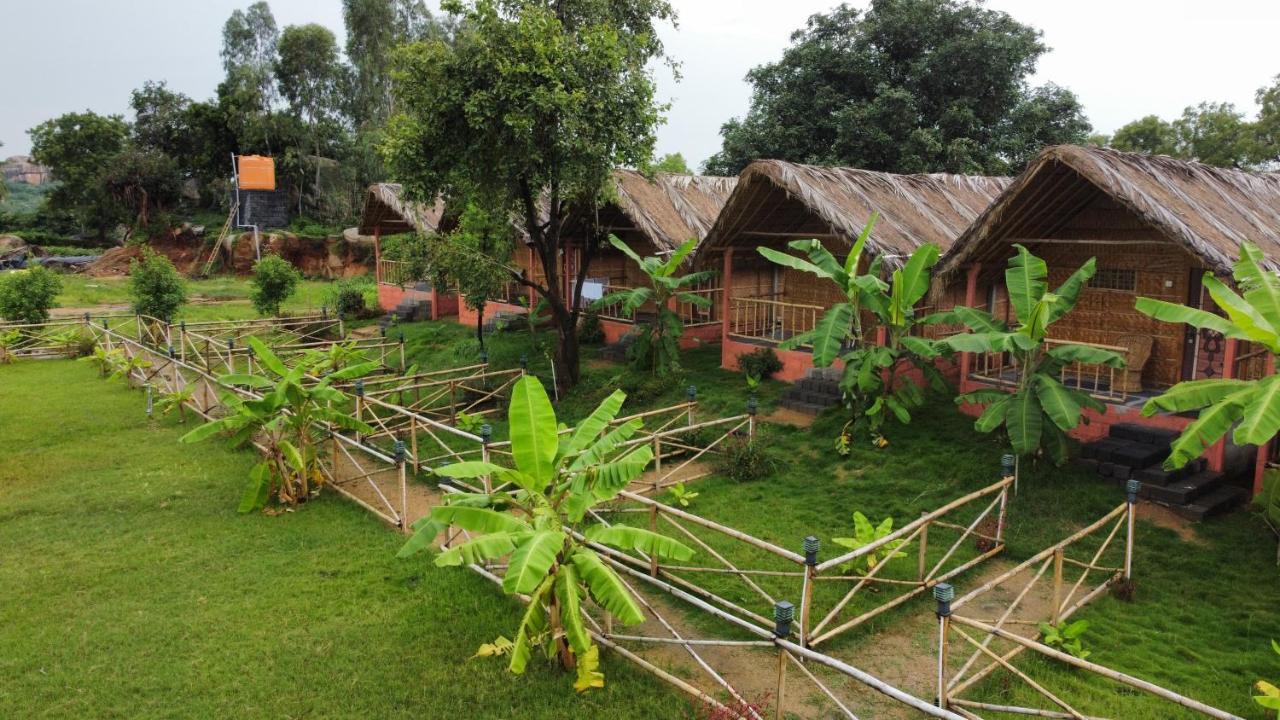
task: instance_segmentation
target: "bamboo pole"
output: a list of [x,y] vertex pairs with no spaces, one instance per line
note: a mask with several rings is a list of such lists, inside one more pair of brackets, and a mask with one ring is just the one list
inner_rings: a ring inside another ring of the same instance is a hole
[[959,628],[953,628],[953,631],[969,643],[977,648],[979,652],[986,654],[1042,695],[1068,712],[1073,720],[1085,720],[1084,716],[1067,703],[1048,690],[1004,659],[976,641],[976,640]]

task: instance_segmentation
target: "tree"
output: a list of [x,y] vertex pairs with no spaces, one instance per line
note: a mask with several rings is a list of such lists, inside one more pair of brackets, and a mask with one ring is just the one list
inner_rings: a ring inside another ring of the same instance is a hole
[[1083,141],[1089,130],[1079,102],[1070,91],[1051,85],[1033,89],[1027,82],[1046,48],[1038,31],[1001,12],[962,0],[873,0],[865,13],[844,3],[827,14],[815,14],[791,38],[792,43],[778,62],[757,66],[746,75],[754,90],[748,115],[730,120],[721,127],[722,149],[708,160],[703,170],[711,174],[736,175],[748,162],[760,158],[852,166],[888,172],[948,172],[1006,174],[1016,171],[1045,144]]
[[266,255],[253,264],[253,275],[250,282],[253,287],[250,296],[250,300],[259,314],[263,316],[279,316],[281,306],[295,291],[301,275],[292,264],[277,255]]
[[[889,415],[904,424],[911,421],[911,411],[923,403],[924,395],[913,381],[898,382],[899,367],[905,362],[919,369],[935,388],[945,388],[945,383],[932,362],[939,354],[932,341],[912,335],[914,328],[933,319],[917,317],[916,306],[929,290],[931,268],[939,261],[939,248],[928,243],[919,248],[892,274],[890,283],[882,281],[882,256],[862,267],[863,251],[877,219],[874,215],[867,223],[842,264],[818,240],[799,240],[789,243],[789,248],[807,254],[807,260],[762,246],[757,252],[776,264],[810,274],[835,284],[846,300],[831,306],[810,331],[791,337],[780,345],[786,349],[812,344],[815,367],[830,367],[838,358],[844,365],[839,385],[853,416],[845,425],[836,444],[842,455],[848,452],[851,431],[865,426],[877,444],[882,444],[881,427]],[[871,342],[876,326],[886,330],[883,346]]]
[[99,179],[103,198],[109,199],[112,209],[121,214],[128,212],[127,220],[137,228],[144,230],[148,228],[154,213],[170,207],[177,203],[181,194],[181,180],[175,162],[167,154],[154,150],[142,150],[128,149],[115,156],[110,166],[103,171]]
[[262,112],[268,111],[275,99],[273,68],[276,62],[279,33],[276,22],[267,2],[260,0],[250,5],[247,10],[235,10],[224,24],[222,55],[224,69],[228,77],[257,91],[262,103],[258,110]]
[[104,116],[86,110],[82,113],[68,113],[40,124],[28,131],[32,141],[32,156],[36,162],[49,167],[59,184],[49,196],[51,207],[74,211],[82,226],[94,226],[100,237],[104,237],[112,215],[103,211],[106,207],[101,194],[101,176],[124,148],[128,140],[129,128],[120,115]]
[[643,622],[642,608],[622,581],[589,542],[666,559],[689,560],[694,552],[680,542],[649,530],[587,521],[591,508],[610,501],[643,473],[653,456],[650,446],[622,447],[643,423],[635,419],[609,429],[627,396],[617,390],[575,429],[561,433],[547,393],[535,376],[524,376],[514,385],[508,415],[514,469],[483,462],[460,462],[437,469],[437,474],[464,481],[489,475],[514,489],[492,492],[451,494],[415,527],[416,532],[399,553],[403,557],[430,547],[435,537],[450,526],[481,535],[437,555],[436,566],[457,566],[510,556],[501,586],[507,595],[524,594],[531,599],[512,642],[495,641],[489,654],[509,653],[511,673],[522,674],[537,648],[549,658],[558,657],[565,668],[577,668],[577,691],[603,686],[604,676],[599,670],[599,650],[583,622],[582,601],[587,598],[626,626]]
[[1280,161],[1280,76],[1276,76],[1272,85],[1258,89],[1255,99],[1259,107],[1258,117],[1253,126],[1254,149],[1253,153],[1256,160],[1269,166],[1273,166]]
[[421,0],[343,0],[343,17],[346,30],[346,53],[353,70],[350,114],[358,127],[368,124],[378,126],[385,122],[393,107],[390,74],[394,50],[400,45],[433,37],[444,37],[448,34]]
[[141,261],[130,262],[129,283],[129,293],[135,313],[152,317],[167,323],[172,321],[177,311],[187,300],[186,287],[181,276],[168,258],[147,248],[143,253]]
[[457,227],[450,233],[411,239],[406,245],[424,244],[424,252],[416,253],[411,249],[410,253],[420,258],[419,262],[410,261],[411,276],[430,276],[436,288],[456,287],[459,294],[463,295],[466,306],[476,312],[476,335],[480,348],[484,352],[484,311],[489,301],[500,297],[509,278],[503,267],[509,260],[514,243],[513,232],[508,215],[494,216],[479,205],[471,204],[461,214]]
[[962,322],[972,331],[952,336],[941,342],[956,352],[1009,353],[1017,370],[1017,380],[1012,390],[984,389],[957,396],[956,403],[986,405],[974,427],[985,434],[1004,426],[1015,455],[1030,457],[1043,447],[1056,465],[1065,461],[1067,453],[1066,434],[1086,420],[1083,409],[1104,413],[1107,406],[1084,392],[1066,387],[1057,379],[1064,366],[1077,362],[1123,368],[1124,357],[1110,351],[1085,345],[1045,343],[1049,327],[1072,311],[1081,291],[1096,271],[1094,258],[1090,259],[1053,292],[1049,292],[1047,264],[1020,244],[1014,244],[1018,254],[1011,258],[1005,276],[1007,293],[1019,325],[1013,329],[984,311],[963,306],[937,316],[941,322]]
[[689,175],[693,174],[684,157],[681,153],[677,152],[664,155],[653,162],[651,169],[656,172],[662,172],[676,174]]
[[280,37],[278,47],[279,57],[276,68],[276,75],[281,93],[295,114],[306,118],[314,151],[315,173],[314,192],[318,203],[320,196],[321,125],[333,119],[333,111],[338,104],[339,88],[343,75],[336,40],[332,32],[318,23],[299,26],[287,26]]
[[1110,140],[1109,146],[1118,150],[1148,154],[1168,155],[1172,156],[1178,153],[1176,132],[1171,124],[1154,115],[1149,115],[1124,125],[1116,130]]
[[40,265],[36,265],[28,269],[9,272],[0,276],[0,317],[12,322],[33,324],[47,322],[50,309],[56,306],[56,298],[62,287],[61,281],[57,274]]
[[674,15],[667,0],[624,0],[617,2],[553,2],[549,0],[449,0],[443,7],[463,17],[452,44],[439,39],[414,44],[399,53],[394,85],[400,112],[392,119],[383,151],[392,171],[413,197],[430,201],[441,194],[455,201],[480,202],[491,214],[517,213],[529,246],[542,266],[538,279],[508,267],[510,277],[544,297],[557,332],[556,377],[566,387],[577,383],[580,376],[577,328],[583,283],[592,258],[607,234],[592,224],[576,277],[565,283],[559,261],[565,248],[563,234],[570,208],[591,208],[603,205],[617,165],[639,166],[651,158],[659,110],[654,101],[654,82],[645,64],[664,55],[653,25]]
[[1172,123],[1177,143],[1177,156],[1215,166],[1245,169],[1252,167],[1255,150],[1249,124],[1232,103],[1212,103],[1204,102],[1195,107],[1186,108],[1181,117]]
[[183,156],[192,131],[189,112],[192,102],[190,98],[182,93],[171,91],[163,81],[158,82],[146,81],[142,87],[131,92],[130,105],[134,112],[132,135],[134,145],[141,149],[148,149],[164,153],[176,159]]
[[697,246],[697,238],[690,238],[665,260],[657,257],[641,257],[617,237],[611,235],[608,242],[628,256],[646,276],[649,286],[629,289],[606,295],[595,303],[597,307],[621,304],[625,314],[632,316],[642,307],[649,303],[654,304],[655,312],[653,320],[641,326],[640,333],[628,351],[635,366],[648,369],[655,375],[664,375],[679,369],[679,339],[683,333],[683,325],[679,315],[671,306],[672,301],[707,308],[712,304],[708,297],[687,290],[711,279],[715,274],[708,271],[678,274],[684,261]]
[[282,503],[291,505],[306,501],[322,482],[319,448],[329,433],[329,427],[363,433],[373,432],[373,428],[348,414],[346,395],[333,387],[333,383],[363,377],[380,367],[376,362],[359,363],[333,372],[325,372],[326,354],[316,351],[308,351],[291,368],[285,365],[268,346],[256,337],[249,337],[248,343],[265,374],[227,374],[218,378],[221,384],[250,387],[259,392],[262,398],[246,400],[234,393],[223,395],[231,414],[196,427],[179,440],[184,443],[198,442],[225,433],[236,447],[256,442],[263,446],[263,459],[250,470],[250,481],[241,498],[238,512],[245,513],[264,507],[273,494]]
[[[1171,453],[1164,463],[1167,469],[1179,468],[1196,458],[1233,428],[1233,441],[1238,444],[1264,445],[1280,431],[1280,375],[1271,375],[1258,380],[1210,379],[1181,382],[1165,393],[1148,401],[1141,410],[1146,417],[1161,411],[1173,413],[1199,412],[1196,420],[1187,426],[1171,447]],[[1234,267],[1233,277],[1240,292],[1236,293],[1210,272],[1203,274],[1203,285],[1217,306],[1227,314],[1223,317],[1208,311],[1148,298],[1139,298],[1136,305],[1139,311],[1161,321],[1182,323],[1219,333],[1227,337],[1256,344],[1274,356],[1280,353],[1280,278],[1264,267],[1265,257],[1258,247],[1249,242],[1241,245],[1241,257]]]

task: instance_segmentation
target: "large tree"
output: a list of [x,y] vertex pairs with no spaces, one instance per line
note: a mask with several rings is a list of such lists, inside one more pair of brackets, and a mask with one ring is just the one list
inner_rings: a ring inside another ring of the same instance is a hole
[[891,172],[941,171],[1002,174],[1015,171],[1045,144],[1082,141],[1091,129],[1074,94],[1053,84],[1034,89],[1027,81],[1046,48],[1038,30],[1018,22],[1005,13],[960,0],[873,0],[865,12],[843,4],[828,13],[812,15],[779,61],[755,67],[746,77],[753,86],[752,106],[745,117],[730,120],[722,126],[723,148],[706,162],[705,171],[730,176],[758,157],[846,165]]
[[134,112],[132,131],[133,143],[142,149],[156,150],[176,159],[186,153],[191,131],[189,111],[192,103],[190,98],[184,94],[170,90],[164,81],[157,82],[147,81],[142,87],[131,92],[130,105]]
[[379,125],[390,115],[393,105],[390,76],[393,53],[398,45],[434,37],[447,37],[448,33],[421,0],[343,0],[343,17],[346,30],[346,53],[352,67],[350,113],[358,127],[368,124]]
[[481,203],[489,213],[516,212],[543,273],[537,278],[508,267],[510,277],[544,297],[557,332],[556,377],[564,385],[575,385],[580,376],[577,331],[582,288],[590,261],[606,234],[593,226],[576,277],[565,284],[559,261],[565,248],[564,234],[571,207],[588,208],[601,204],[610,192],[612,170],[619,165],[639,166],[651,158],[660,109],[654,100],[655,86],[646,63],[664,56],[654,25],[675,15],[666,0],[449,0],[442,7],[462,17],[452,43],[437,39],[415,44],[400,53],[395,85],[399,111],[391,122],[384,151],[394,175],[419,199],[433,199],[438,195]]
[[344,73],[335,36],[329,29],[317,24],[286,27],[279,38],[276,76],[280,91],[295,116],[304,119],[308,127],[313,153],[315,199],[319,203],[322,145],[322,140],[339,116],[336,112]]
[[273,68],[276,61],[279,33],[276,22],[267,2],[259,0],[244,10],[235,9],[224,25],[222,56],[224,68],[228,76],[258,90],[264,101],[263,110],[267,110],[274,99],[274,85]]
[[1118,128],[1109,140],[1109,145],[1115,149],[1139,153],[1173,155],[1177,153],[1177,143],[1176,132],[1171,124],[1155,115],[1148,115]]
[[32,141],[32,157],[36,162],[49,167],[59,184],[48,198],[52,208],[74,211],[82,227],[93,228],[101,238],[114,218],[103,198],[101,177],[127,144],[130,128],[120,115],[105,116],[86,111],[81,113],[72,112],[44,122],[28,131]]

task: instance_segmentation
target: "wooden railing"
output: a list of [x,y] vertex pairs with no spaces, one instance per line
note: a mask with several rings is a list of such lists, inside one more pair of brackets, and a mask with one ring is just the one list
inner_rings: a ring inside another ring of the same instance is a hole
[[[1082,391],[1105,402],[1124,403],[1131,394],[1123,382],[1125,370],[1098,363],[1089,363],[1077,361],[1066,365],[1059,374],[1059,381],[1065,386]],[[1021,372],[1014,357],[1005,351],[1004,352],[975,353],[970,375],[974,379],[993,384],[1011,386],[1018,384]],[[1049,346],[1080,345],[1111,351],[1126,357],[1128,349],[1124,347],[1064,340],[1049,339],[1044,342]]]
[[[723,293],[722,288],[702,288],[688,291],[688,294],[704,297],[711,303],[710,307],[704,307],[688,302],[675,302],[675,310],[684,327],[718,324],[721,310],[720,304]],[[598,313],[601,318],[617,322],[630,323],[636,319],[624,311],[622,302],[615,302],[598,306]],[[611,294],[626,291],[634,288],[620,285],[604,285],[603,290],[606,297]],[[656,311],[651,301],[638,309],[637,313],[646,313],[651,315]]]
[[1250,343],[1244,342],[1239,344],[1238,354],[1234,362],[1232,378],[1246,380],[1258,380],[1268,375],[1268,363],[1270,352],[1267,348]]
[[729,301],[729,334],[741,337],[779,343],[799,334],[812,330],[826,309],[822,306],[787,302],[763,298],[735,297]]
[[378,259],[376,277],[378,283],[394,285],[403,285],[412,281],[409,264],[405,262],[385,259]]
[[[624,311],[623,302],[617,302],[603,303],[596,307],[600,318],[617,322],[632,323],[634,318]],[[603,289],[603,297],[607,297],[612,294],[634,289],[628,286],[609,284],[604,284]],[[648,310],[652,313],[652,307]]]

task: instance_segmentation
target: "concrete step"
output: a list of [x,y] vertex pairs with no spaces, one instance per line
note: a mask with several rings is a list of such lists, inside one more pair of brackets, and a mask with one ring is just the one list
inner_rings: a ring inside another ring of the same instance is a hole
[[1166,447],[1178,437],[1179,431],[1146,426],[1135,423],[1118,423],[1110,426],[1108,433],[1110,438]]
[[1227,513],[1241,506],[1249,500],[1250,493],[1243,488],[1237,486],[1223,485],[1205,494],[1195,501],[1189,504],[1173,508],[1174,512],[1180,516],[1195,521],[1200,521],[1213,516]]
[[1132,443],[1114,450],[1109,454],[1112,462],[1125,465],[1136,470],[1141,470],[1162,462],[1168,456],[1170,451],[1168,446],[1161,447],[1142,443]]
[[780,400],[780,405],[785,408],[812,415],[817,415],[832,406],[820,405],[799,400],[784,398]]
[[1172,506],[1180,506],[1187,505],[1219,488],[1223,477],[1221,473],[1210,471],[1202,471],[1193,475],[1175,481],[1166,486],[1152,485],[1144,485],[1141,492],[1142,496],[1159,503]]

